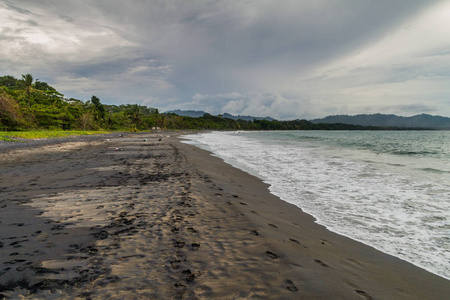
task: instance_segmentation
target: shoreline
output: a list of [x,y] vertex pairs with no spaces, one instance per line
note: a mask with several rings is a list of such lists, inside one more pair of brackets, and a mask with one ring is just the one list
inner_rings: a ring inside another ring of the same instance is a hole
[[[257,185],[261,192],[261,198],[270,198],[270,207],[261,202],[264,206],[264,215],[255,213],[247,214],[253,223],[264,227],[268,224],[268,229],[273,232],[268,233],[273,243],[279,246],[281,252],[285,252],[283,248],[287,241],[297,243],[288,234],[298,238],[299,243],[306,247],[311,244],[315,247],[316,255],[324,260],[314,259],[316,263],[324,267],[331,267],[324,263],[328,261],[331,266],[335,265],[340,267],[343,273],[339,275],[345,277],[352,272],[360,272],[361,286],[363,281],[370,279],[371,285],[380,284],[380,288],[386,292],[381,295],[374,292],[372,298],[389,299],[411,299],[440,298],[438,295],[424,294],[424,290],[433,288],[433,276],[438,282],[443,291],[450,291],[448,286],[449,280],[394,256],[385,253],[361,242],[328,230],[325,226],[316,223],[314,217],[304,212],[297,206],[289,203],[270,193],[268,184],[264,183],[261,179],[226,163],[220,158],[211,156],[214,160],[218,160],[217,165],[223,163],[236,171],[227,170],[227,172],[243,173],[243,177],[252,178],[250,185]],[[282,238],[274,232],[269,223],[265,223],[262,219],[272,222],[274,218],[278,218],[278,222],[283,223]],[[409,295],[398,294],[387,292],[391,288],[398,291],[412,289],[416,290]],[[243,186],[228,186],[232,191],[237,193]],[[281,218],[274,215],[274,207],[280,210]],[[295,256],[296,252],[289,249],[287,256]],[[211,154],[209,151],[197,148],[201,151]],[[287,224],[285,218],[289,219],[292,224]],[[445,299],[446,292],[440,295]],[[252,192],[257,194],[253,186]],[[255,200],[254,204],[258,205],[258,200]],[[365,268],[370,265],[373,269]],[[365,297],[362,292],[358,295]],[[210,172],[216,173],[212,169]],[[345,279],[344,282],[350,279]]]
[[227,157],[224,158],[214,153],[209,148],[209,146],[196,141],[195,138],[186,138],[185,140],[186,144],[192,145],[204,150],[210,153],[214,156],[219,158],[225,163],[246,173],[256,177],[268,185],[268,188],[271,194],[285,202],[290,203],[299,208],[303,212],[313,217],[315,223],[321,226],[325,227],[325,229],[341,236],[346,237],[353,240],[375,249],[376,250],[400,259],[417,267],[433,274],[446,280],[450,281],[450,277],[447,277],[441,274],[434,268],[427,268],[419,264],[397,255],[384,250],[379,244],[373,243],[372,244],[364,240],[364,236],[358,239],[342,230],[339,231],[340,227],[336,227],[334,231],[332,226],[327,226],[327,222],[323,221],[315,215],[313,211],[304,210],[301,206],[283,199],[283,194],[279,189],[278,194],[272,190],[271,181],[274,181],[270,178],[266,178],[258,174],[254,171],[250,169],[246,165],[239,162],[238,163],[236,159]]
[[[207,151],[181,142],[179,136],[189,132],[164,132],[160,133],[125,134],[125,138],[112,138],[108,143],[101,137],[94,141],[58,145],[20,151],[10,151],[0,161],[0,184],[2,212],[17,216],[10,220],[2,219],[0,235],[1,239],[0,286],[6,286],[5,277],[12,272],[26,280],[11,290],[0,290],[5,297],[23,296],[35,299],[86,298],[99,299],[107,297],[113,299],[132,298],[211,299],[237,298],[294,299],[300,298],[317,299],[443,299],[450,293],[449,281],[406,262],[358,242],[332,232],[315,222],[313,217],[270,193],[267,185],[257,178],[227,164]],[[163,135],[162,141],[158,141],[159,134]]]

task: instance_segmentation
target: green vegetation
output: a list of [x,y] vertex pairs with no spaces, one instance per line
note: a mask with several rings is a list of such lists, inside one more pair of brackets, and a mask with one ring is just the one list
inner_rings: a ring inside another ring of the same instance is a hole
[[151,125],[163,123],[164,118],[159,117],[158,110],[137,105],[103,105],[98,97],[92,96],[90,100],[67,99],[47,83],[35,80],[31,74],[26,74],[20,79],[10,76],[0,77],[0,131],[49,130],[81,130],[85,131],[100,130],[148,130]]
[[[0,78],[0,131],[8,132],[8,134],[0,134],[0,140],[7,140],[14,137],[21,138],[38,138],[81,134],[89,132],[120,131],[144,131],[157,128],[170,129],[246,130],[343,130],[380,129],[380,128],[338,124],[314,124],[305,120],[282,121],[254,120],[234,120],[222,117],[205,114],[201,117],[195,118],[169,113],[159,113],[158,109],[135,104],[113,105],[103,105],[98,97],[92,96],[90,100],[68,99],[48,84],[34,79],[31,74],[26,74],[20,79],[7,75]],[[20,135],[24,131],[28,132]]]
[[30,131],[18,131],[0,132],[0,139],[8,141],[8,140],[12,141],[12,138],[30,139],[51,138],[55,138],[73,136],[85,135],[100,134],[109,133],[106,131],[73,131],[51,130],[34,130]]
[[6,136],[0,136],[0,141],[15,142],[20,142],[19,140],[15,140],[10,138]]

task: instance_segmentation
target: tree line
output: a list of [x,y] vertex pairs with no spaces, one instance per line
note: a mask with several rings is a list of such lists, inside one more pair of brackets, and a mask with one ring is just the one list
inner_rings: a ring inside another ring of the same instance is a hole
[[[65,130],[111,130],[142,131],[156,128],[167,129],[243,130],[354,130],[367,129],[369,127],[341,124],[314,124],[305,120],[280,121],[274,120],[235,120],[207,114],[197,118],[182,116],[172,113],[160,113],[158,109],[136,104],[108,105],[102,104],[99,98],[94,95],[89,100],[81,100],[72,98],[66,99],[64,95],[45,82],[35,80],[31,74],[25,74],[19,79],[9,75],[0,77],[0,130],[5,131],[29,130],[34,129]],[[377,129],[373,126],[368,129]]]

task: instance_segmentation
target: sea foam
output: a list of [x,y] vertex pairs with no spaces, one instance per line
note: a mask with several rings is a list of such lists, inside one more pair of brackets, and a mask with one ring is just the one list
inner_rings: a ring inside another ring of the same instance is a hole
[[[415,149],[408,155],[401,153],[394,153],[409,145],[407,131],[400,139],[397,132],[376,133],[378,137],[366,132],[341,132],[341,139],[331,132],[212,132],[212,133],[184,136],[198,146],[207,149],[228,163],[262,179],[270,185],[270,191],[283,200],[296,205],[316,218],[317,222],[325,226],[330,230],[362,242],[388,254],[398,257],[445,278],[450,279],[450,215],[450,188],[445,174],[448,162],[440,156],[440,152],[429,154],[424,153],[423,149]],[[425,166],[431,166],[440,172],[427,172]],[[383,133],[386,145],[380,145]],[[417,133],[424,139],[424,133]],[[425,141],[428,148],[432,147]]]

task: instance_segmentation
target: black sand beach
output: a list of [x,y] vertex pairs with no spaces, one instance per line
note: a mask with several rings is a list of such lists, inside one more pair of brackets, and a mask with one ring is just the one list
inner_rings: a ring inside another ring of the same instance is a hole
[[163,132],[104,136],[82,140],[66,140],[62,143],[7,149],[0,156],[0,299],[189,299],[446,299],[450,293],[449,281],[360,243],[333,233],[314,223],[314,218],[269,193],[268,186],[258,179],[226,164],[206,151],[180,142],[181,132]]

